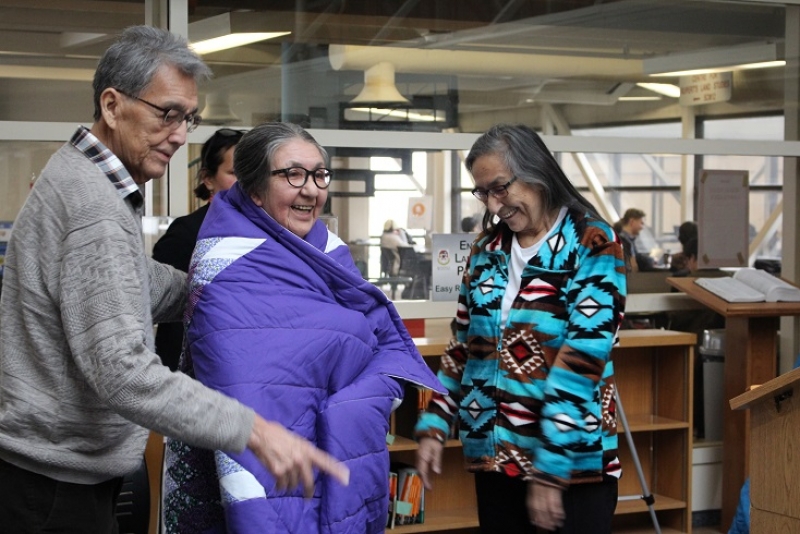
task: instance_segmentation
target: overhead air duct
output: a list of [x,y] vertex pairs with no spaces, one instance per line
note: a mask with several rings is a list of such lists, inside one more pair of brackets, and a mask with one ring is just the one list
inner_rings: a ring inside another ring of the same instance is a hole
[[433,49],[403,48],[398,47],[343,45],[332,44],[329,48],[329,60],[334,70],[366,70],[382,62],[389,62],[397,72],[429,74],[474,75],[506,75],[546,77],[552,78],[606,76],[616,79],[641,78],[643,71],[642,59],[590,58],[576,56],[510,53]]

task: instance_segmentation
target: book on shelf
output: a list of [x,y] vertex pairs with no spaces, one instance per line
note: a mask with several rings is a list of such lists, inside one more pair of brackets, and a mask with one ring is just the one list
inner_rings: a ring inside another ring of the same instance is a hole
[[389,474],[389,506],[386,527],[391,529],[395,527],[395,514],[397,498],[397,485],[398,477],[396,472],[392,471]]
[[[390,475],[390,505],[393,505],[389,513],[388,528],[394,528],[395,526],[416,524],[424,522],[424,489],[421,478],[414,467],[398,464],[393,466]],[[395,492],[395,497],[391,498],[392,486],[392,475],[396,475]]]
[[763,270],[751,268],[743,268],[736,271],[732,277],[706,278],[696,278],[695,283],[725,300],[734,303],[771,302],[800,302],[800,288],[793,285]]

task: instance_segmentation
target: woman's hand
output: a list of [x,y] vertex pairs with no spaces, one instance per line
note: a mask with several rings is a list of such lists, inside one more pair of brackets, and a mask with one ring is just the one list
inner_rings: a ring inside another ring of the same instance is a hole
[[441,474],[441,462],[444,446],[441,442],[433,438],[426,437],[420,440],[417,451],[417,470],[421,478],[426,489],[432,490],[432,477],[428,474],[432,470],[436,475]]
[[559,488],[538,483],[535,480],[528,483],[527,504],[529,516],[532,523],[541,528],[552,532],[564,524],[565,515],[563,510],[562,495],[562,490]]
[[274,477],[278,488],[291,490],[302,483],[305,497],[309,498],[313,496],[314,488],[314,478],[313,469],[316,468],[332,476],[345,486],[349,484],[349,471],[346,466],[328,454],[315,447],[308,441],[277,423],[268,421],[257,415],[255,420],[247,446],[265,466]]

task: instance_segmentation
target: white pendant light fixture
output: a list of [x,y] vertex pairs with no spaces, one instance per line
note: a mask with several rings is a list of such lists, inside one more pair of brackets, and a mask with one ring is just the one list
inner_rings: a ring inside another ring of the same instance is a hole
[[229,97],[226,91],[212,91],[205,96],[205,105],[200,114],[203,124],[212,125],[221,125],[237,123],[242,120],[232,110],[230,106]]
[[399,92],[395,84],[395,70],[394,65],[388,62],[381,62],[366,70],[364,74],[364,86],[361,91],[355,98],[351,100],[351,103],[367,103],[400,104],[407,105],[411,102]]

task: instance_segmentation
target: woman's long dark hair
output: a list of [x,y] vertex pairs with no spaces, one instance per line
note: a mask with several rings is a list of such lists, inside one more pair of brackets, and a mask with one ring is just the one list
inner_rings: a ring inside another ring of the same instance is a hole
[[194,189],[194,193],[196,197],[202,200],[209,200],[212,195],[203,181],[206,176],[215,176],[224,160],[224,155],[228,150],[236,145],[243,135],[244,131],[223,128],[216,131],[203,145],[201,150],[200,165],[197,175],[197,184]]
[[[548,212],[565,207],[581,206],[595,218],[603,220],[595,208],[574,186],[567,177],[554,157],[537,133],[526,125],[499,124],[494,126],[475,141],[466,159],[466,167],[471,173],[475,161],[482,156],[496,154],[502,158],[513,176],[540,191],[544,210]],[[505,225],[502,221],[495,226],[492,214],[485,210],[483,220],[483,229],[493,236]]]

